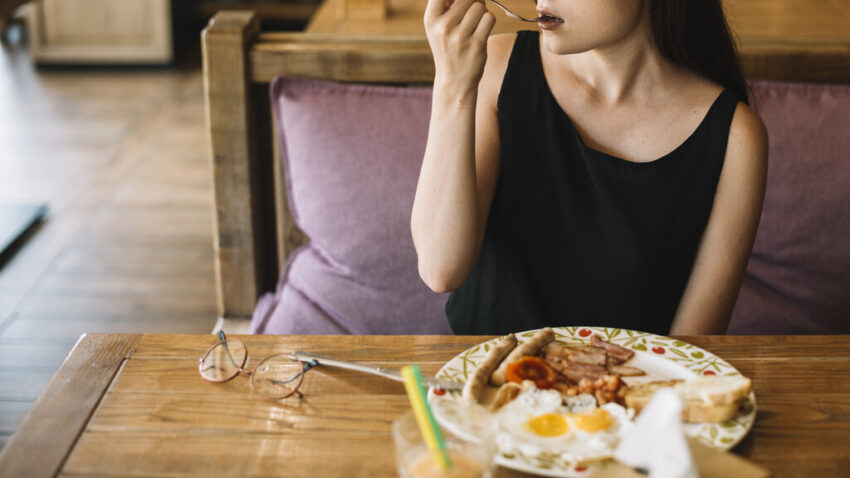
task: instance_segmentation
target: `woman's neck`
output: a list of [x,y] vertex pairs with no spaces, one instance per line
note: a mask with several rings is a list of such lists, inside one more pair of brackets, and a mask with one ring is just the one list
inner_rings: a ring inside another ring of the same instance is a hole
[[676,70],[672,63],[662,56],[653,43],[648,21],[645,21],[628,35],[615,43],[581,53],[564,56],[562,62],[565,72],[571,77],[578,87],[584,90],[593,102],[606,105],[622,104],[634,99],[637,92],[642,97],[653,94],[660,89],[663,80],[669,80]]

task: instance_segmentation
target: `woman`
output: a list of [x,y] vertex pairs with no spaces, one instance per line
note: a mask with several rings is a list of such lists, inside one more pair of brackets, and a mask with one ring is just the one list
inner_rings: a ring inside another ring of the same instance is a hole
[[424,20],[436,67],[430,129],[412,213],[412,232],[422,279],[436,292],[453,291],[445,308],[454,332],[466,334],[497,334],[549,325],[604,325],[668,334],[722,334],[726,330],[756,232],[763,201],[767,166],[767,135],[762,122],[747,105],[745,85],[719,0],[538,0],[539,30],[488,37],[495,19],[477,0],[457,0],[448,8],[442,0],[428,0]]

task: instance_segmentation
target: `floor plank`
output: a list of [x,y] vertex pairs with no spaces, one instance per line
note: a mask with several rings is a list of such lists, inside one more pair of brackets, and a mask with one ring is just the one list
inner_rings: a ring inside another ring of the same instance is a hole
[[36,399],[41,391],[53,375],[56,370],[43,370],[29,369],[27,370],[0,370],[0,403],[5,400],[20,401],[32,401]]
[[47,203],[48,212],[42,224],[0,270],[0,448],[6,443],[28,408],[83,332],[180,333],[210,333],[217,319],[212,248],[212,193],[208,162],[202,78],[196,58],[190,57],[187,66],[148,69],[34,68],[25,44],[15,43],[0,51],[0,201]]
[[5,435],[10,435],[18,426],[33,403],[31,400],[13,401],[5,400],[0,402],[0,436]]
[[31,319],[25,316],[17,318],[6,328],[0,339],[0,343],[37,344],[50,343],[63,344],[77,339],[85,333],[144,333],[153,334],[176,333],[180,334],[209,333],[213,328],[215,321],[206,316],[192,317],[177,314],[146,317],[135,314],[107,315],[94,313],[84,317],[76,317],[70,316],[62,318],[40,319]]
[[7,343],[0,343],[0,370],[7,369],[41,369],[54,370],[59,366],[70,351],[74,344],[74,340],[62,343],[11,344]]

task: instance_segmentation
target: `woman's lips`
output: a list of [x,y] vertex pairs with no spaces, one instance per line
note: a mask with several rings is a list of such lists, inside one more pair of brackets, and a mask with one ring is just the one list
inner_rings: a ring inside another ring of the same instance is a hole
[[539,15],[538,19],[538,24],[542,29],[547,30],[551,30],[557,28],[564,23],[564,20],[554,15],[548,11],[544,9],[538,9],[537,11]]
[[553,30],[559,27],[564,24],[564,20],[553,15],[545,10],[537,10],[537,12],[540,16],[537,19],[537,24],[544,30]]

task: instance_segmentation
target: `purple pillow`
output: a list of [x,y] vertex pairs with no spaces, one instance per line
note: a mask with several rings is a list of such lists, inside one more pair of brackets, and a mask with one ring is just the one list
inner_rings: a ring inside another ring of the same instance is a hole
[[251,324],[252,332],[274,334],[451,334],[444,310],[447,295],[433,293],[418,277],[417,260],[410,233],[410,212],[427,137],[432,88],[352,85],[294,78],[278,78],[271,84],[271,97],[278,130],[284,171],[287,179],[286,192],[295,223],[312,241],[293,252],[286,265],[275,292],[262,296]]
[[767,192],[758,234],[728,331],[733,334],[769,334],[850,333],[850,195],[850,86],[793,84],[758,82],[753,84],[753,104],[766,124],[770,144]]

